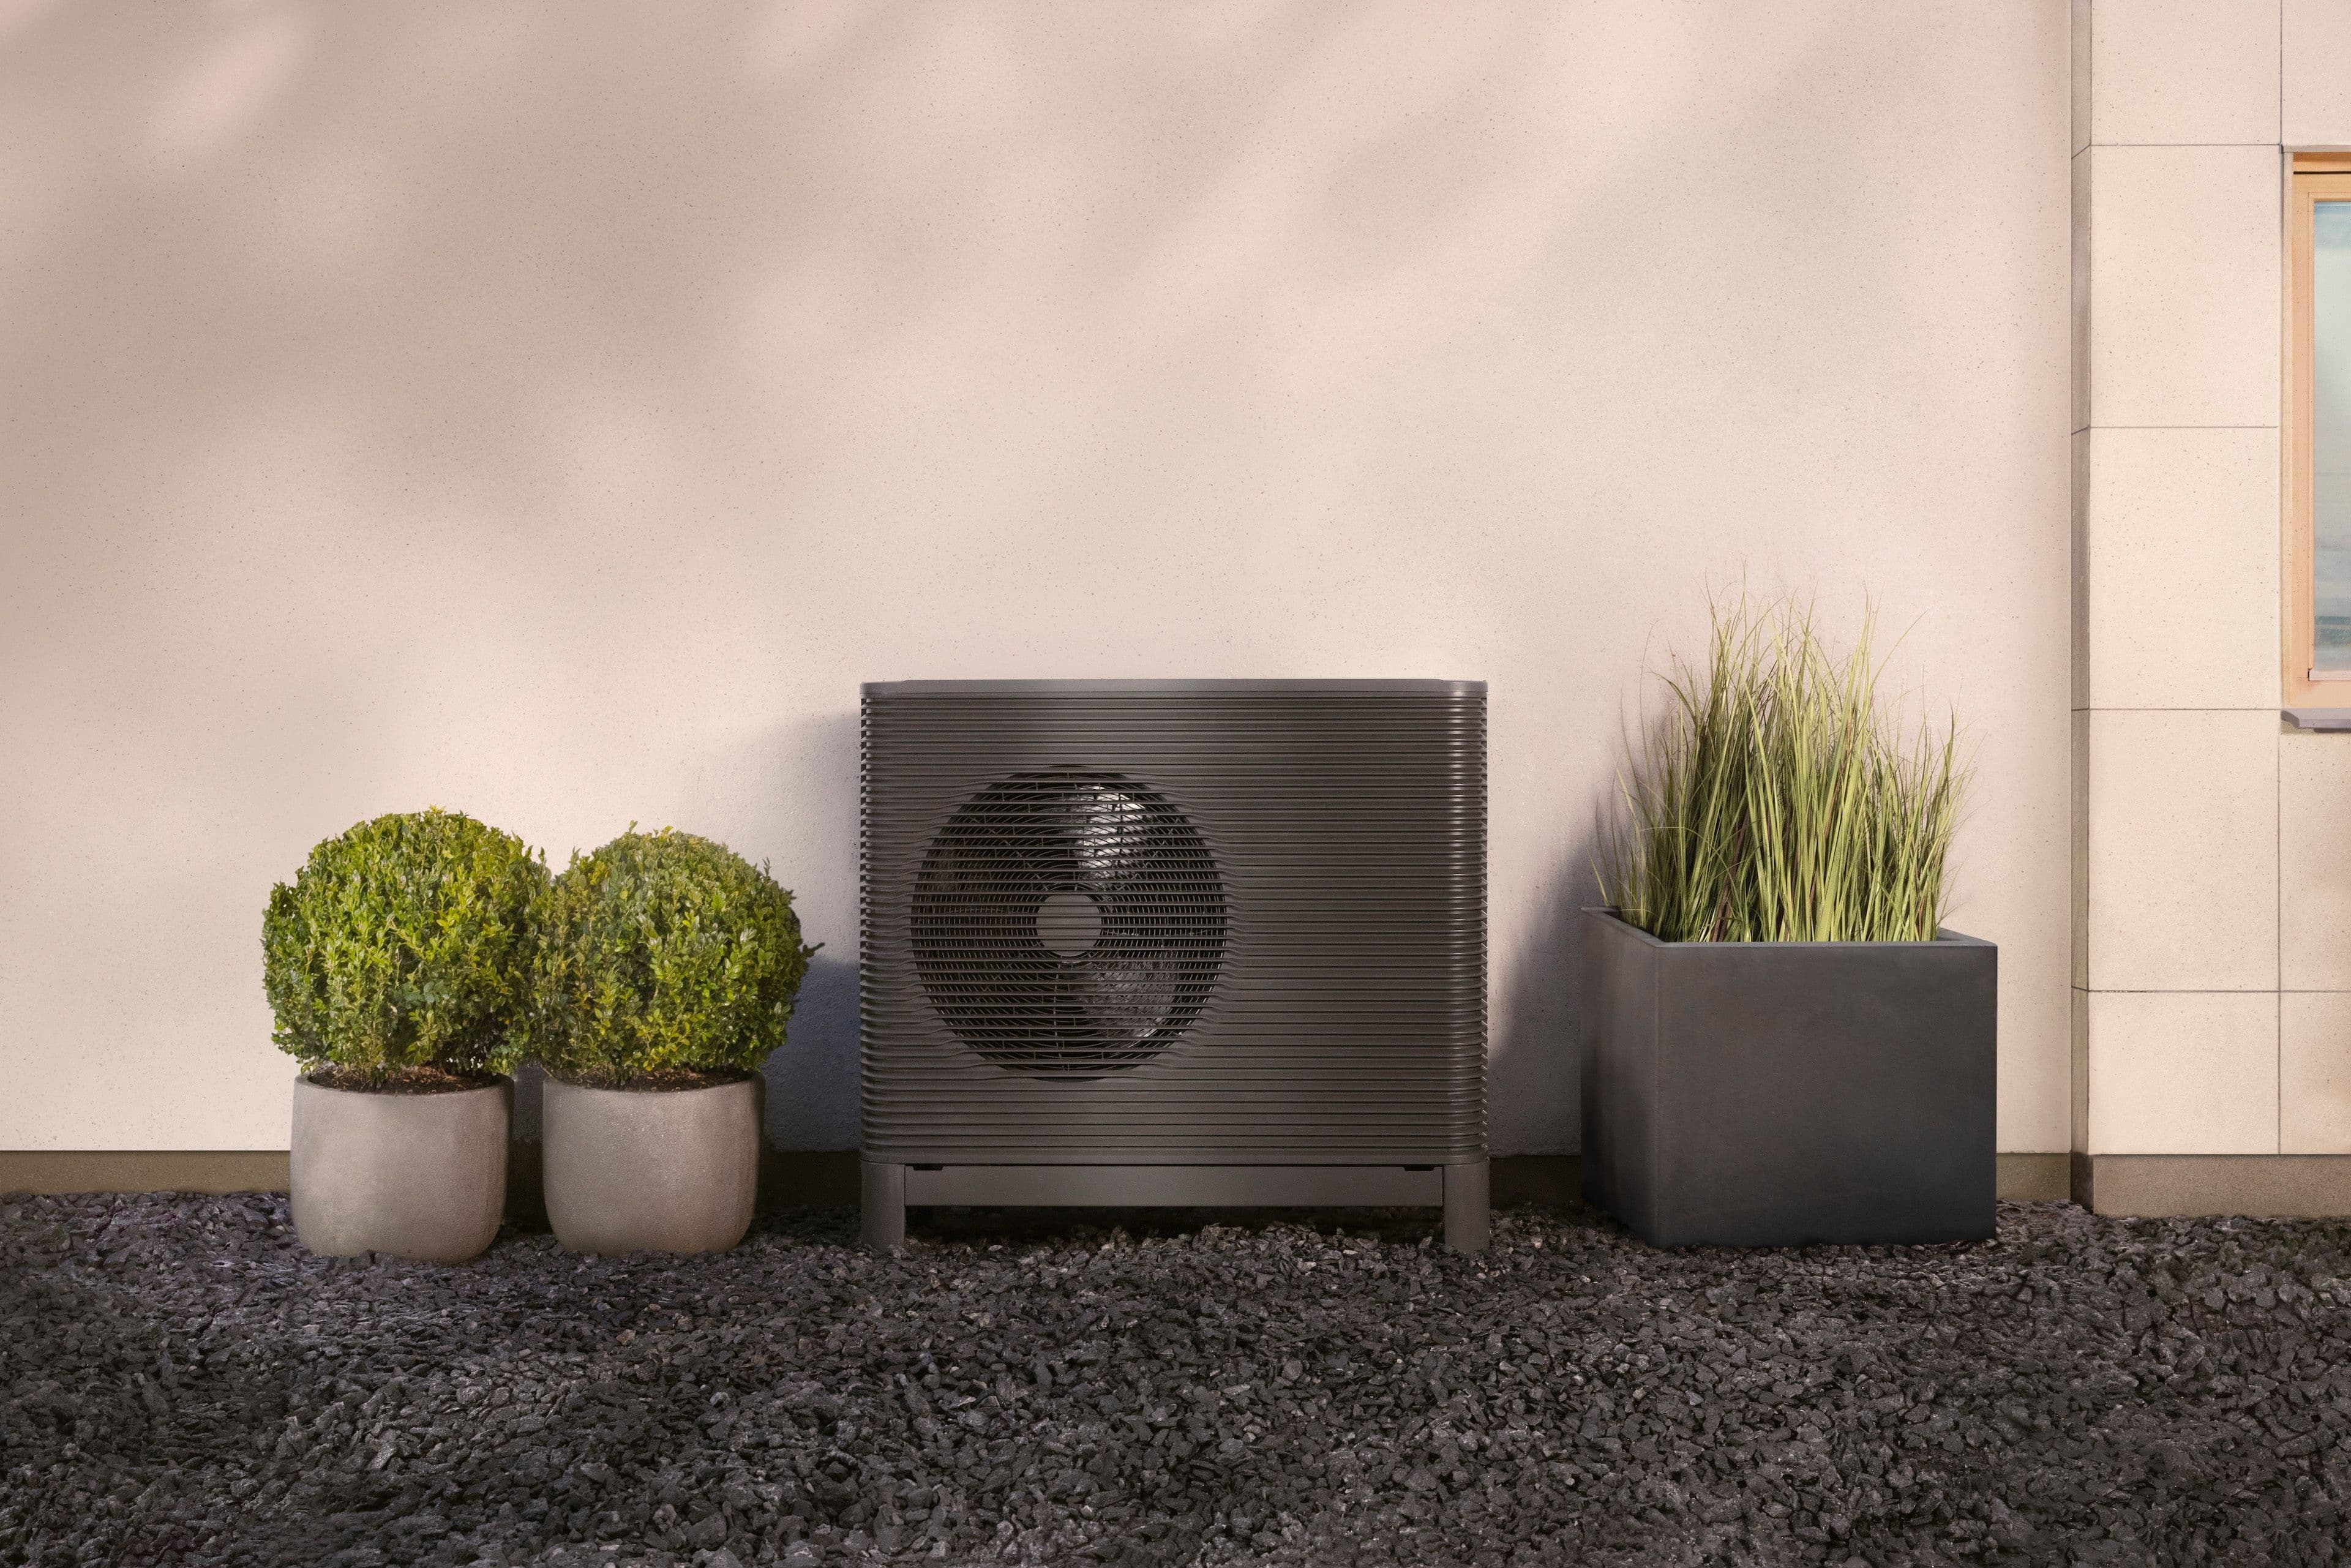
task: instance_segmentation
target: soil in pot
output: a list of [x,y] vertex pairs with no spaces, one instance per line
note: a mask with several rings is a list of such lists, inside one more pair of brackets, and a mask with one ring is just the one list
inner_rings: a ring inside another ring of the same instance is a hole
[[337,1067],[322,1068],[304,1075],[308,1082],[321,1087],[343,1091],[393,1094],[439,1094],[491,1087],[508,1082],[501,1075],[486,1072],[456,1071],[435,1066],[413,1066],[377,1077],[354,1070]]

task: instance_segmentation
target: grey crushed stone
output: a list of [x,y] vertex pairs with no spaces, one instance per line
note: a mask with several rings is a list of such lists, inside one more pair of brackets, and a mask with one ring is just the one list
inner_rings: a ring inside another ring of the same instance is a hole
[[862,1254],[846,1212],[780,1215],[726,1257],[585,1260],[513,1230],[473,1264],[325,1263],[294,1245],[282,1198],[0,1197],[0,1562],[31,1563],[473,1564],[1201,1563],[2293,1563],[2338,1561],[2351,1495],[2351,1237],[2343,1223],[2103,1220],[2067,1206],[2003,1206],[1995,1242],[1913,1249],[1653,1252],[1591,1213],[1500,1215],[1489,1253],[1462,1259],[1433,1246],[1426,1215],[1286,1216],[1206,1225],[1186,1215],[935,1215],[904,1256]]

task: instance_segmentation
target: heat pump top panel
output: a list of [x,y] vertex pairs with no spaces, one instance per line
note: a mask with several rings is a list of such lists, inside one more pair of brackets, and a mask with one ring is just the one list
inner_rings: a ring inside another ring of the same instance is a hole
[[1458,1163],[1484,1157],[1486,695],[1483,683],[1426,681],[1206,682],[904,682],[864,687],[862,1001],[865,1155],[906,1163]]

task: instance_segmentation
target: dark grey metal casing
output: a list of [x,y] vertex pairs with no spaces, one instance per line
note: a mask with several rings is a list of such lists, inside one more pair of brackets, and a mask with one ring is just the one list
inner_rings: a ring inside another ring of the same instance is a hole
[[[1449,1238],[1474,1245],[1484,1230],[1486,986],[1486,694],[1483,683],[1426,681],[889,682],[862,687],[862,1142],[870,1240],[887,1245],[902,1237],[904,1203],[1447,1203]],[[938,988],[935,934],[916,958],[917,892],[935,846],[989,793],[1061,777],[1102,780],[1191,827],[1214,866],[1215,889],[1186,895],[1221,920],[1214,975],[1195,1007],[1146,1049],[1099,1071],[1022,1070],[1018,1046],[949,1024],[958,993]]]
[[1583,911],[1583,1193],[1656,1246],[1932,1242],[1991,1238],[1995,1226],[1997,947],[1947,929],[1933,942],[1794,943],[1667,943],[1600,909]]

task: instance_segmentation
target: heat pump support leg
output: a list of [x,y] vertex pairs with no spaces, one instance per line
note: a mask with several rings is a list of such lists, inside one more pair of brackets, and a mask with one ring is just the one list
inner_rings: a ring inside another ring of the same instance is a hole
[[862,1161],[862,1241],[868,1249],[885,1251],[904,1246],[905,1238],[905,1166]]
[[1481,1252],[1488,1244],[1489,1223],[1489,1163],[1482,1160],[1473,1164],[1443,1166],[1443,1203],[1445,1243],[1450,1250],[1467,1253]]

